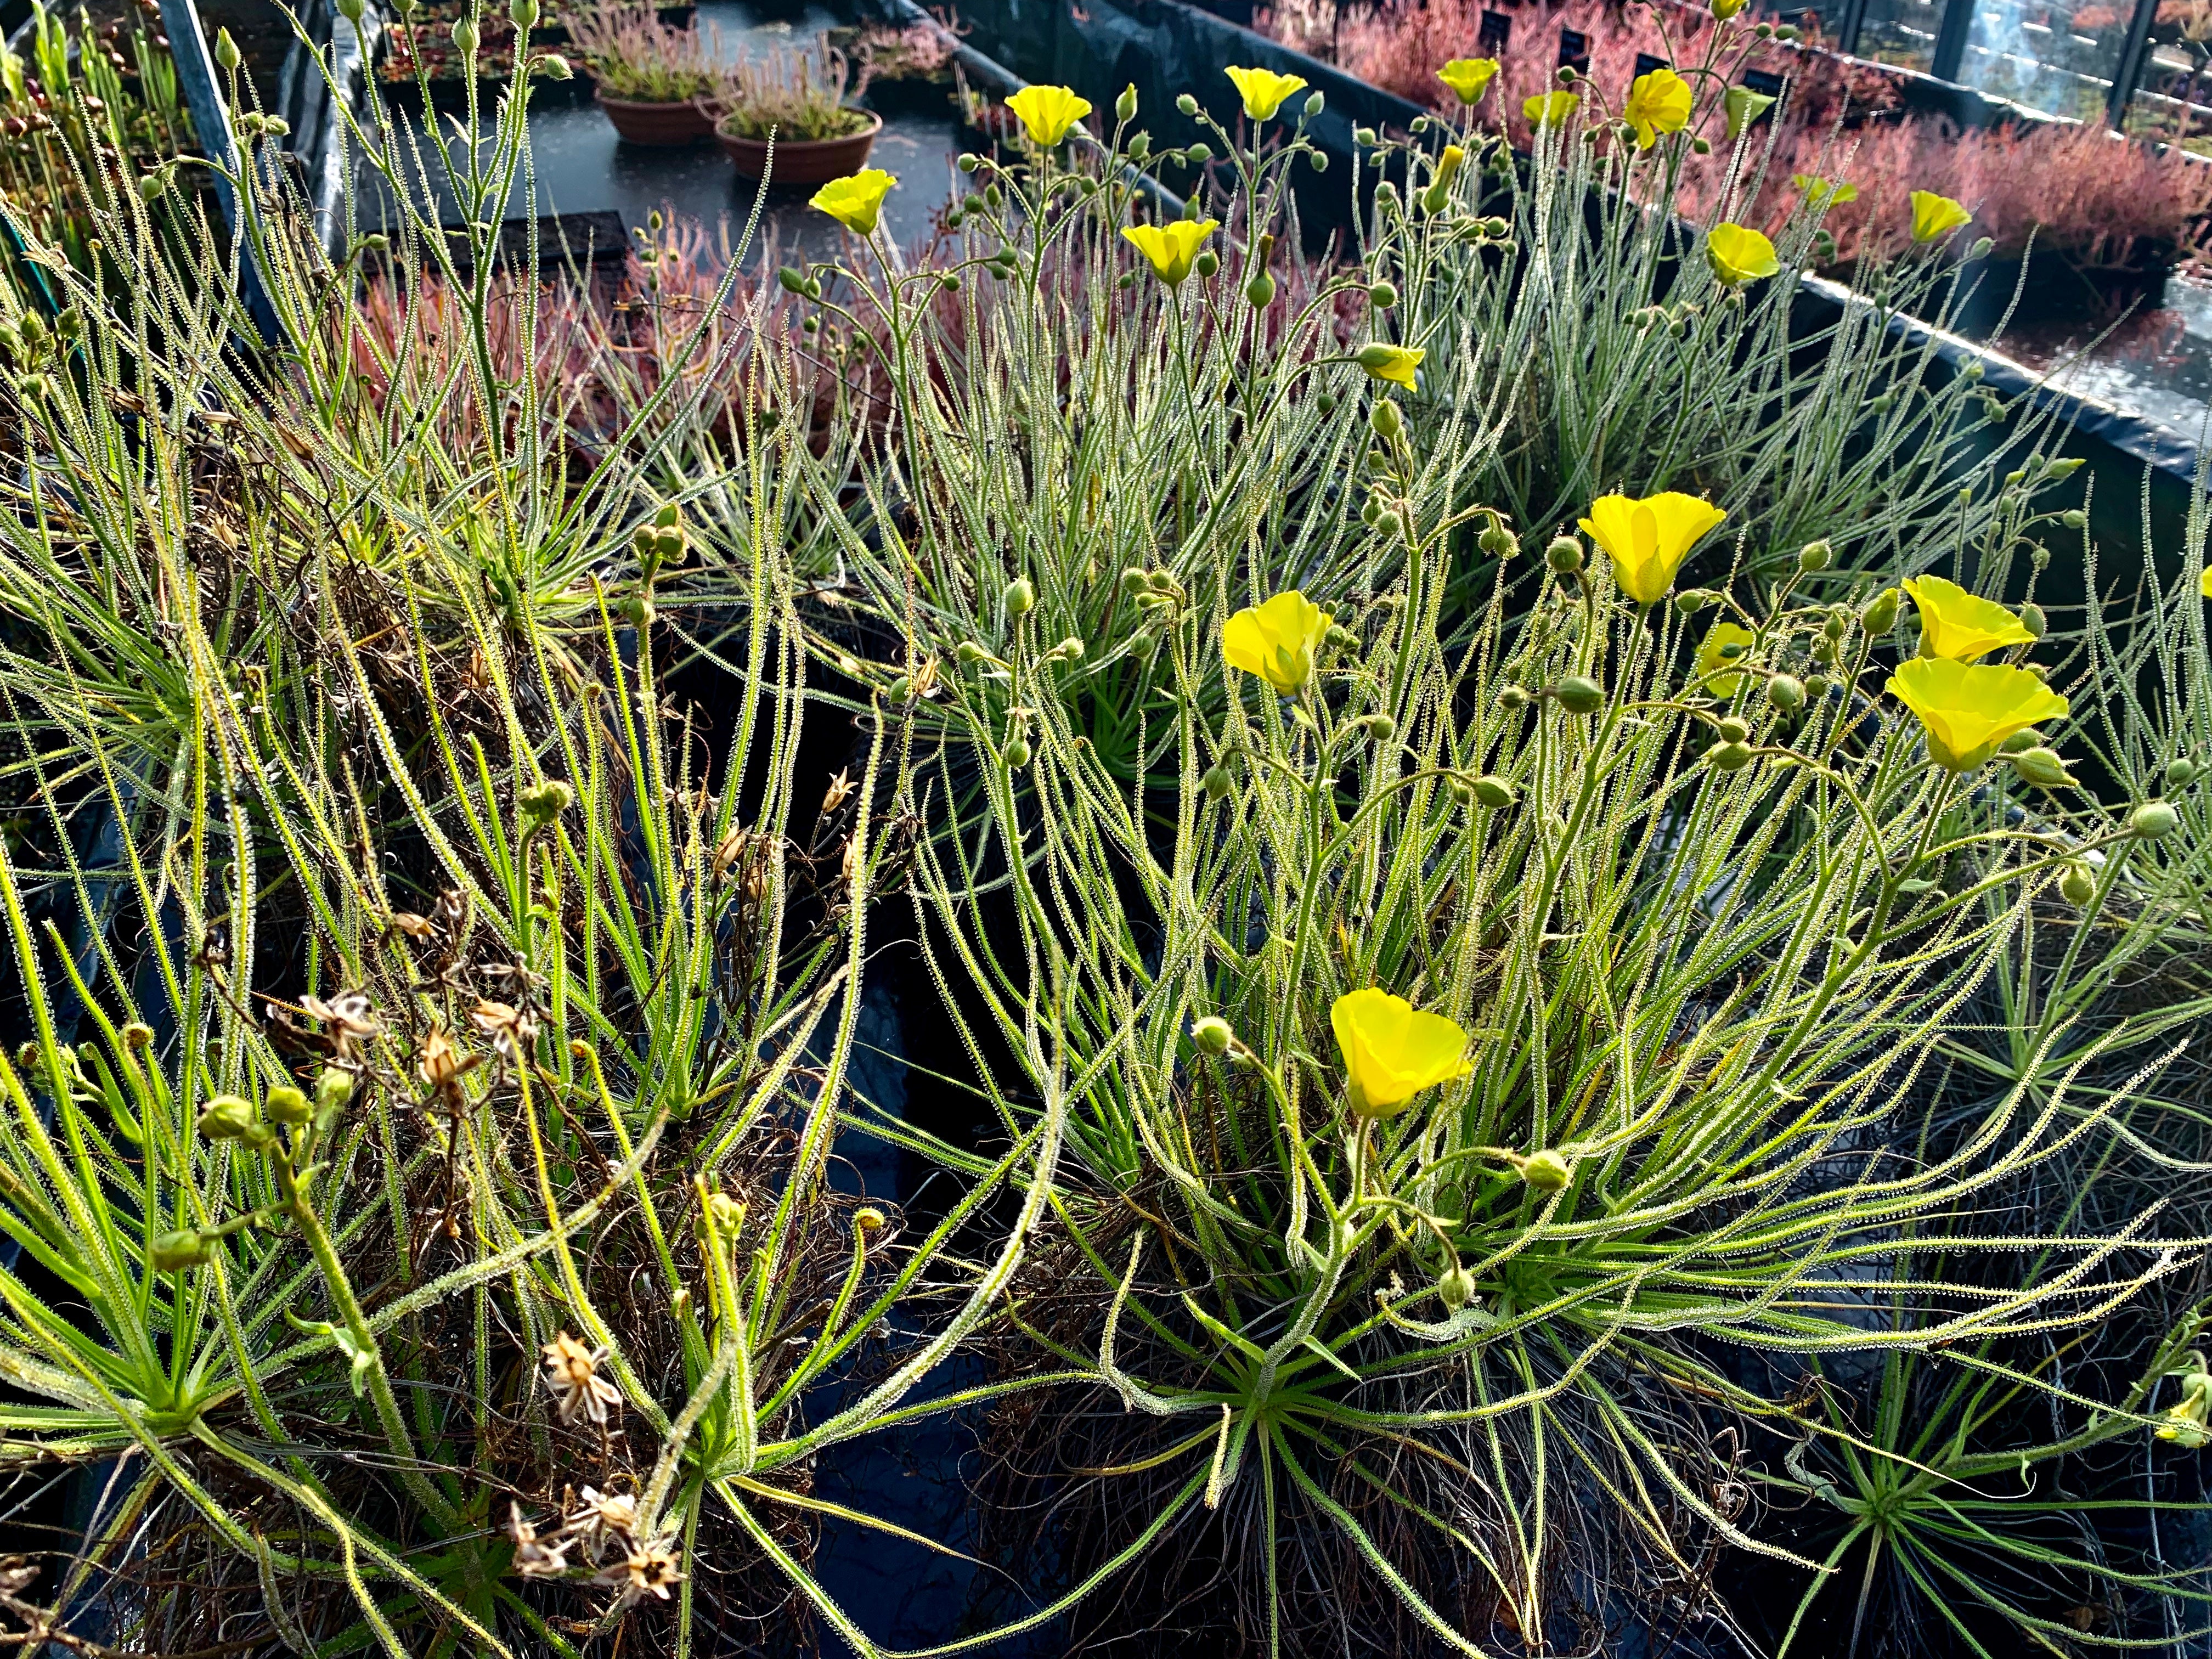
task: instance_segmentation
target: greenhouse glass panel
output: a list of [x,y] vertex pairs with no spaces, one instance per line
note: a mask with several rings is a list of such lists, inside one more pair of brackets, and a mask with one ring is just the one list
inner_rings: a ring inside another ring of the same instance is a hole
[[2102,119],[2124,43],[2130,8],[2105,0],[1958,0],[1973,7],[1965,52],[1957,76],[1960,82],[2041,112],[2084,120]]
[[1936,38],[1942,24],[1942,7],[1933,0],[1868,0],[1856,48],[1856,55],[1875,61],[1923,72],[1932,69]]
[[2126,130],[2133,135],[2179,143],[2199,154],[2212,154],[2212,0],[2160,0],[2152,26],[2150,49],[2137,90],[2126,115]]

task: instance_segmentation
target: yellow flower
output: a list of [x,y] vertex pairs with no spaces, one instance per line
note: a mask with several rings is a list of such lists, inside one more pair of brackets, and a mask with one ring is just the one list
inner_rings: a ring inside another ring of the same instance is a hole
[[1057,147],[1075,124],[1091,112],[1093,105],[1065,86],[1030,86],[1006,100],[1006,105],[1021,120],[1030,140],[1042,149]]
[[1671,69],[1662,67],[1636,77],[1623,111],[1623,118],[1636,130],[1638,149],[1651,149],[1658,134],[1679,131],[1687,125],[1694,102],[1690,85]]
[[[1746,676],[1741,673],[1721,672],[1726,665],[1748,653],[1757,638],[1754,631],[1733,622],[1718,621],[1709,632],[1697,654],[1696,665],[1704,684],[1714,696],[1732,696]],[[1726,647],[1741,647],[1732,657],[1724,653]]]
[[2212,599],[2212,565],[2209,565],[2200,577],[2200,593],[2206,599]]
[[1779,268],[1773,245],[1765,234],[1739,224],[1725,222],[1715,226],[1708,235],[1706,247],[1708,261],[1717,280],[1733,289],[1747,281],[1774,276]]
[[2004,647],[2033,642],[2034,638],[2014,612],[1940,577],[1924,575],[1905,580],[1901,586],[1918,608],[1923,629],[1920,655],[1969,663]]
[[1313,672],[1315,653],[1334,619],[1295,589],[1274,596],[1260,605],[1242,610],[1225,619],[1223,630],[1223,654],[1229,666],[1261,677],[1280,694],[1293,695],[1303,687]]
[[1469,106],[1479,101],[1501,66],[1496,58],[1462,58],[1449,61],[1437,73],[1437,78],[1454,92],[1462,106]]
[[1711,9],[1717,19],[1725,21],[1741,12],[1748,0],[1711,0]]
[[1531,125],[1538,128],[1563,125],[1581,101],[1579,95],[1571,92],[1555,90],[1529,97],[1523,103],[1523,117]]
[[1360,349],[1355,359],[1373,380],[1398,385],[1409,391],[1418,390],[1416,371],[1425,357],[1425,350],[1400,347],[1374,342]]
[[1724,511],[1701,499],[1669,490],[1640,501],[1613,494],[1598,499],[1579,525],[1610,557],[1617,585],[1640,604],[1654,604],[1664,597],[1693,545],[1726,517]]
[[1308,84],[1302,76],[1281,74],[1264,69],[1230,67],[1225,71],[1241,94],[1246,116],[1258,122],[1273,118],[1285,100]]
[[1826,179],[1817,175],[1797,173],[1791,176],[1792,185],[1800,191],[1808,204],[1816,208],[1837,206],[1856,200],[1859,193],[1855,184]]
[[898,180],[883,169],[870,168],[832,180],[822,186],[811,199],[811,204],[863,237],[872,234],[877,228],[883,201]]
[[2203,1370],[2201,1357],[2191,1353],[2192,1367],[2167,1373],[2182,1377],[2183,1399],[2160,1414],[2165,1420],[2154,1431],[2155,1438],[2176,1442],[2186,1449],[2197,1449],[2212,1442],[2212,1375]]
[[1917,190],[1911,193],[1913,242],[1922,245],[1936,240],[1970,221],[1972,215],[1959,201],[1934,192]]
[[1331,1009],[1332,1025],[1346,1068],[1349,1109],[1364,1119],[1395,1116],[1419,1091],[1465,1076],[1474,1068],[1464,1054],[1468,1035],[1459,1024],[1446,1017],[1414,1009],[1407,1000],[1378,988],[1365,988],[1339,998]]
[[1218,221],[1175,220],[1162,227],[1138,226],[1123,228],[1122,236],[1144,253],[1159,277],[1173,289],[1189,275],[1199,248],[1219,225]]
[[1956,773],[1972,769],[1988,760],[2005,738],[2044,720],[2067,714],[2069,702],[2027,670],[2008,665],[1971,665],[1944,658],[1922,658],[1905,662],[1889,678],[1887,688],[1917,715],[1925,731],[1929,756],[1937,764]]

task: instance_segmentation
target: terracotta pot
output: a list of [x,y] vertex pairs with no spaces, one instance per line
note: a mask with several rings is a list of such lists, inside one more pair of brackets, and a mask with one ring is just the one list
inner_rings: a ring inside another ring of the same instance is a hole
[[713,135],[714,129],[712,117],[694,102],[674,103],[635,101],[611,97],[602,90],[594,93],[596,101],[623,141],[641,145],[665,147],[690,145]]
[[[873,143],[883,125],[881,117],[871,112],[858,112],[867,115],[867,125],[856,134],[835,139],[805,142],[776,142],[772,180],[777,185],[817,185],[854,173],[866,167]],[[768,172],[769,146],[764,142],[733,136],[726,130],[730,116],[714,129],[718,141],[742,176],[757,180]]]

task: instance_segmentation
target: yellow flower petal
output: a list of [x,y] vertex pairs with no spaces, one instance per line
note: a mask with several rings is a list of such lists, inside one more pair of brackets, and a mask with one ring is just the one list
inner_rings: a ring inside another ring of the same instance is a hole
[[1415,1009],[1407,1000],[1376,988],[1354,991],[1337,1000],[1331,1009],[1331,1022],[1346,1070],[1348,1103],[1353,1114],[1370,1118],[1394,1116],[1420,1091],[1468,1074],[1473,1065],[1464,1055],[1468,1033],[1456,1023],[1443,1016]]
[[1395,346],[1381,343],[1370,343],[1356,353],[1356,361],[1372,379],[1403,386],[1407,391],[1418,391],[1417,371],[1425,355],[1425,350]]
[[1688,122],[1694,101],[1689,84],[1671,69],[1662,67],[1636,77],[1623,110],[1623,118],[1636,130],[1638,149],[1651,149],[1658,134],[1680,131]]
[[1745,282],[1775,276],[1780,266],[1771,241],[1759,232],[1734,222],[1724,222],[1716,225],[1707,235],[1706,250],[1708,261],[1717,278],[1726,286],[1735,287]]
[[1437,77],[1455,94],[1461,106],[1470,106],[1479,101],[1500,68],[1498,58],[1453,58],[1437,72]]
[[1312,674],[1315,655],[1334,619],[1295,589],[1276,595],[1258,606],[1243,609],[1224,620],[1222,652],[1228,666],[1261,677],[1282,695],[1295,695]]
[[1303,77],[1257,68],[1229,67],[1225,71],[1240,93],[1246,115],[1255,121],[1271,119],[1288,97],[1309,84]]
[[1887,687],[1921,720],[1931,760],[1949,770],[1961,773],[1985,763],[2005,738],[2045,719],[2063,716],[2069,711],[2069,702],[2025,669],[2002,665],[1970,665],[1946,658],[1919,658],[1904,663],[1889,678]]
[[2014,645],[2032,643],[2036,637],[2025,628],[2015,613],[1940,577],[1925,575],[1905,580],[1902,589],[1915,601],[1923,625],[1921,654],[1971,663],[1993,651]]
[[1916,245],[1935,241],[1968,222],[1972,216],[1960,203],[1952,198],[1930,191],[1917,190],[1911,193],[1912,238]]
[[1848,182],[1833,180],[1817,175],[1797,173],[1791,176],[1792,185],[1800,191],[1808,204],[1816,208],[1835,206],[1856,201],[1859,194],[1856,185]]
[[1538,128],[1563,125],[1580,103],[1579,94],[1562,90],[1556,90],[1534,95],[1524,100],[1522,110],[1524,118],[1531,125]]
[[1042,148],[1050,149],[1058,145],[1074,125],[1092,112],[1093,105],[1065,86],[1030,86],[1006,100],[1006,105],[1022,122],[1030,140]]
[[[1720,672],[1730,662],[1747,654],[1758,638],[1754,631],[1731,621],[1717,621],[1697,653],[1696,665],[1703,685],[1714,695],[1723,697],[1732,696],[1745,678],[1744,674]],[[1740,647],[1735,657],[1724,654],[1725,647]]]
[[1200,247],[1218,226],[1218,222],[1208,219],[1200,221],[1176,220],[1162,226],[1134,226],[1123,228],[1122,236],[1144,253],[1158,276],[1174,289],[1188,277]]
[[1634,499],[1615,495],[1598,498],[1579,525],[1610,557],[1617,586],[1640,604],[1654,604],[1663,599],[1696,542],[1723,520],[1726,514],[1706,500],[1669,490],[1648,498]]

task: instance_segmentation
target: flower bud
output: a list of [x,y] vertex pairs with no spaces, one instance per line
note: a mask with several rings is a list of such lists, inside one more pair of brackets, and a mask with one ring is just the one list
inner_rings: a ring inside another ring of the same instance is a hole
[[211,1098],[203,1109],[198,1126],[202,1137],[212,1140],[233,1139],[244,1136],[256,1127],[256,1115],[251,1103],[236,1094],[222,1094]]
[[1454,775],[1447,779],[1445,787],[1448,793],[1455,805],[1464,807],[1474,804],[1475,794],[1472,783],[1463,777]]
[[1218,255],[1210,248],[1200,252],[1192,261],[1192,273],[1201,279],[1212,277],[1218,270],[1219,263]]
[[1304,118],[1310,120],[1317,118],[1322,112],[1325,106],[1325,98],[1322,92],[1317,89],[1310,93],[1304,109]]
[[1686,617],[1693,616],[1708,602],[1709,595],[1698,589],[1686,589],[1674,595],[1674,604],[1678,614]]
[[2096,884],[2094,874],[2087,866],[2080,863],[2070,863],[2063,869],[2058,884],[2059,893],[2067,902],[2078,908],[2087,905],[2095,896]]
[[1583,550],[1578,538],[1568,536],[1560,536],[1553,539],[1547,546],[1545,556],[1547,567],[1554,573],[1562,576],[1574,574],[1583,568],[1584,558]]
[[1386,542],[1395,540],[1403,530],[1403,520],[1396,511],[1384,510],[1378,512],[1373,526],[1378,536]]
[[1117,98],[1115,107],[1117,121],[1126,123],[1134,118],[1137,113],[1139,102],[1137,90],[1132,82]]
[[1019,769],[1027,766],[1032,757],[1031,745],[1024,737],[1016,736],[1006,743],[1004,749],[1004,757],[1009,769]]
[[2072,785],[2075,781],[2067,771],[2064,760],[2057,752],[2047,747],[2034,746],[2010,757],[2012,765],[2023,778],[2042,787],[2052,789]]
[[1722,743],[1708,752],[1705,758],[1717,771],[1733,773],[1748,765],[1753,757],[1753,751],[1747,744],[1739,741]]
[[1228,1053],[1234,1039],[1232,1029],[1226,1020],[1218,1016],[1207,1015],[1193,1021],[1190,1032],[1194,1045],[1203,1053],[1218,1058]]
[[554,779],[539,785],[525,788],[518,794],[518,803],[526,821],[532,825],[541,827],[550,825],[574,804],[574,792],[567,783]]
[[1567,1185],[1571,1176],[1571,1165],[1557,1152],[1547,1148],[1521,1161],[1519,1173],[1523,1182],[1537,1191],[1548,1193],[1559,1191]]
[[536,59],[538,72],[546,79],[557,82],[566,82],[574,78],[574,70],[567,58],[561,55],[548,53]]
[[1798,567],[1801,571],[1809,574],[1822,571],[1828,568],[1833,559],[1831,544],[1825,539],[1817,539],[1803,545],[1798,556]]
[[480,33],[472,17],[465,16],[455,20],[451,27],[451,37],[455,47],[465,56],[472,54],[477,51],[480,43]]
[[2169,793],[2186,788],[2197,777],[2198,769],[2194,762],[2185,757],[2178,757],[2166,764],[2163,775],[2164,787]]
[[981,164],[981,158],[974,152],[962,152],[957,156],[955,164],[957,170],[964,174],[973,174]]
[[1386,280],[1379,280],[1369,285],[1366,295],[1370,304],[1379,309],[1390,309],[1398,303],[1399,293],[1395,284]]
[[1900,599],[1899,589],[1884,588],[1864,607],[1860,615],[1861,624],[1869,635],[1877,637],[1887,634],[1896,623]]
[[234,73],[240,68],[242,59],[240,49],[227,27],[220,27],[213,50],[216,63],[224,71]]
[[1375,128],[1362,125],[1354,128],[1353,139],[1356,145],[1364,148],[1373,148],[1377,143],[1377,136]]
[[957,662],[964,666],[970,666],[983,659],[986,653],[983,647],[973,640],[963,640],[956,647],[953,654]]
[[264,1112],[270,1121],[281,1125],[296,1126],[307,1123],[311,1116],[310,1106],[305,1093],[296,1087],[286,1085],[275,1086],[269,1090],[264,1098]]
[[1473,780],[1469,788],[1474,799],[1486,808],[1500,809],[1513,805],[1516,798],[1514,789],[1508,781],[1495,775],[1485,774]]
[[777,272],[777,282],[784,291],[795,295],[804,295],[806,290],[807,275],[804,270],[789,266],[781,266]]
[[1448,1311],[1456,1312],[1473,1300],[1475,1286],[1473,1275],[1462,1266],[1455,1263],[1437,1280],[1437,1291],[1439,1301]]
[[142,1022],[133,1021],[123,1025],[118,1034],[125,1049],[133,1052],[140,1052],[150,1048],[155,1039],[155,1034],[151,1027]]
[[332,1115],[343,1110],[350,1101],[356,1087],[356,1080],[352,1073],[338,1067],[332,1066],[323,1069],[316,1079],[315,1093],[316,1109],[319,1115]]
[[1386,441],[1395,439],[1403,429],[1401,414],[1396,404],[1388,398],[1378,398],[1370,409],[1369,423],[1376,434]]
[[150,1242],[148,1258],[149,1265],[154,1272],[171,1273],[180,1273],[205,1264],[213,1253],[214,1241],[194,1229],[161,1232]]
[[1151,586],[1149,573],[1141,567],[1126,567],[1121,574],[1121,585],[1125,593],[1133,596],[1148,592]]
[[2062,526],[2071,530],[2080,530],[2085,528],[2087,521],[2085,511],[2077,508],[2066,510],[2060,516]]
[[1496,701],[1501,709],[1510,712],[1516,711],[1527,706],[1530,696],[1522,687],[1508,684],[1498,691]]
[[1504,557],[1514,552],[1517,546],[1517,539],[1501,525],[1493,522],[1483,530],[1478,538],[1479,546],[1484,553],[1492,557]]
[[1365,717],[1363,723],[1372,738],[1377,742],[1387,743],[1395,735],[1395,725],[1394,719],[1389,715],[1377,714]]
[[537,0],[509,0],[509,18],[518,31],[526,34],[538,21],[539,10]]
[[1227,798],[1233,787],[1233,780],[1228,770],[1222,764],[1217,763],[1206,769],[1200,780],[1200,787],[1210,800],[1218,802]]
[[1595,681],[1583,676],[1567,676],[1557,682],[1551,690],[1551,694],[1559,703],[1570,713],[1580,715],[1592,714],[1603,706],[1604,696],[1602,689]]
[[911,677],[903,674],[894,678],[885,690],[885,701],[893,706],[901,706],[908,702],[912,693],[913,684]]
[[1801,681],[1788,674],[1777,674],[1770,678],[1766,690],[1767,698],[1771,705],[1780,710],[1793,711],[1802,707],[1806,699],[1806,687]]
[[1255,273],[1245,284],[1243,294],[1248,304],[1255,310],[1263,309],[1272,303],[1276,291],[1276,281],[1270,273],[1263,270]]
[[2042,607],[2030,601],[2022,605],[2017,614],[2022,628],[2034,638],[2039,640],[2045,636],[2047,628],[2047,619]]
[[1018,617],[1029,612],[1035,605],[1035,592],[1032,584],[1025,578],[1017,578],[1007,585],[1003,592],[1002,601],[1006,614],[1011,617]]
[[1178,95],[1176,100],[1176,106],[1178,112],[1186,118],[1194,118],[1197,114],[1198,106],[1194,96],[1187,92]]
[[1694,136],[1691,142],[1691,148],[1693,154],[1699,155],[1710,155],[1711,146],[1710,140],[1702,136]]
[[361,23],[365,15],[365,0],[337,0],[337,9],[340,15],[356,26]]
[[1748,726],[1741,720],[1732,716],[1722,718],[1717,723],[1717,731],[1720,741],[1725,744],[1739,744],[1747,742],[1750,734]]
[[2129,818],[2129,828],[2136,835],[2145,839],[2158,839],[2171,834],[2179,826],[2179,817],[2175,808],[2165,802],[2148,802],[2136,807]]

